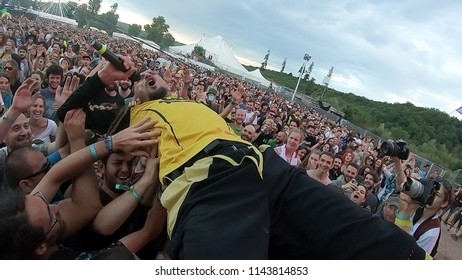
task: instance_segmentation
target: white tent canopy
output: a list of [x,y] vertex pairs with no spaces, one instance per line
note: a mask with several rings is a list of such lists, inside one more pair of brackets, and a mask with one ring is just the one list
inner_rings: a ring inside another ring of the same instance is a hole
[[69,24],[76,26],[79,24],[73,19],[68,18],[54,15],[52,14],[47,13],[33,10],[34,9],[28,9],[27,12],[38,16],[44,18],[57,21],[64,23]]
[[195,46],[200,46],[204,48],[206,52],[206,57],[211,57],[212,62],[218,67],[222,69],[251,80],[261,83],[266,86],[269,86],[270,82],[263,78],[259,72],[258,75],[253,75],[242,66],[233,54],[231,46],[225,42],[223,38],[219,35],[214,37],[208,38],[205,37],[201,38],[199,42],[187,45],[170,47],[170,51],[183,54],[183,55],[190,54],[193,50]]
[[261,84],[267,86],[268,88],[271,82],[265,79],[262,75],[259,68],[258,68],[253,71],[249,72],[251,76],[255,78],[255,80],[261,83]]

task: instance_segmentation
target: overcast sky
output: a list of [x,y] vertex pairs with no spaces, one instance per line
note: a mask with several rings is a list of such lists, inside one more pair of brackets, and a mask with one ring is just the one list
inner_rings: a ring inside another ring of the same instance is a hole
[[[397,0],[393,1],[314,1],[305,0],[291,1],[273,0],[261,1],[257,0],[231,1],[170,0],[166,1],[142,0],[133,1],[121,0],[115,1],[103,0],[101,12],[105,12],[115,2],[119,3],[119,21],[128,23],[151,24],[154,17],[164,16],[172,34],[177,41],[184,43],[196,43],[204,34],[208,37],[220,35],[232,46],[235,56],[241,63],[259,66],[267,51],[271,50],[268,65],[269,69],[280,70],[283,60],[287,57],[285,72],[297,76],[305,53],[309,54],[314,65],[312,75],[318,83],[322,82],[330,67],[335,67],[329,87],[344,92],[351,92],[373,100],[393,103],[409,101],[417,106],[436,108],[449,114],[462,105],[462,24],[460,19],[462,14],[462,1]],[[459,113],[450,114],[462,119]]]

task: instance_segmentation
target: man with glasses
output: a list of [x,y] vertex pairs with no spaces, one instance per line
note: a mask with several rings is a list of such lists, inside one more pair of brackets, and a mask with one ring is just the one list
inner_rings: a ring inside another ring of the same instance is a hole
[[[9,154],[5,162],[5,185],[11,188],[19,187],[21,189],[27,194],[31,193],[34,188],[35,188],[45,175],[51,168],[51,161],[39,151],[32,147],[24,147],[13,151]],[[55,198],[57,199],[62,198],[62,194]]]
[[[15,97],[11,108],[6,112],[1,120],[0,139],[4,139],[6,146],[0,149],[0,172],[3,173],[4,169],[4,165],[8,154],[15,150],[25,147],[32,147],[40,152],[45,156],[50,155],[53,163],[59,160],[60,156],[58,150],[64,146],[65,139],[64,130],[59,128],[56,140],[52,143],[32,144],[32,134],[28,119],[22,112],[28,110],[35,100],[33,96],[31,96],[30,91],[32,88],[38,86],[38,84],[35,80],[28,78],[18,90]],[[25,171],[21,167],[19,170]]]
[[40,192],[35,192],[32,196],[40,198],[43,202],[45,206],[46,205],[49,218],[50,218],[50,222],[48,228],[45,232],[44,237],[44,239],[46,239],[48,235],[55,226],[59,221],[57,214],[59,210],[59,206],[50,204],[48,202],[44,195]]
[[[112,136],[111,140],[101,141],[79,150],[60,161],[40,182],[30,195],[26,195],[18,189],[11,189],[0,193],[0,208],[5,210],[0,211],[0,259],[76,259],[81,253],[61,247],[60,242],[80,230],[85,226],[91,223],[101,208],[101,204],[98,191],[97,182],[92,163],[98,159],[104,159],[115,150],[126,153],[131,153],[148,156],[147,152],[141,149],[155,144],[155,139],[159,134],[155,132],[149,132],[153,127],[155,122],[145,118],[138,126],[128,128]],[[53,206],[48,203],[64,181],[73,178],[73,188],[70,197],[65,199]],[[41,169],[46,168],[46,164]]]

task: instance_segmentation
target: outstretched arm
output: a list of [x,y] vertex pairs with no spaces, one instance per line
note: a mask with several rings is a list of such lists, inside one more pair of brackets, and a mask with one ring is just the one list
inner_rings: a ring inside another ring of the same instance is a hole
[[34,103],[37,97],[37,90],[39,86],[38,82],[28,77],[23,83],[17,90],[15,96],[14,96],[12,105],[7,112],[5,112],[3,116],[0,120],[0,139],[3,140],[11,127],[19,115],[24,112],[28,110]]
[[66,101],[58,110],[57,114],[60,121],[63,121],[67,112],[73,109],[83,108],[87,115],[86,128],[91,129],[103,134],[106,133],[110,125],[115,118],[119,110],[98,110],[89,106],[90,101],[96,92],[102,92],[106,86],[114,83],[119,80],[127,80],[136,70],[136,68],[132,67],[132,64],[127,57],[123,57],[124,61],[124,65],[129,71],[125,72],[118,70],[110,63],[106,63],[103,69],[101,70],[95,75],[87,79]]
[[[54,196],[62,183],[69,179],[78,176],[87,170],[89,172],[92,163],[96,160],[108,156],[111,149],[106,148],[111,143],[101,141],[80,150],[63,159],[50,170],[31,193],[42,192],[49,202]],[[148,155],[145,149],[157,143],[158,132],[150,132],[156,122],[147,118],[138,124],[130,127],[116,134],[112,138],[112,150],[118,150],[129,154],[146,156]],[[64,217],[71,217],[71,223],[76,211],[86,211],[78,214],[85,218],[79,219],[79,222],[86,218],[88,223],[98,212],[100,205],[87,205],[89,200],[88,193],[92,193],[97,190],[94,184],[87,185],[88,181],[88,177],[82,176],[75,180],[72,192],[71,198],[61,201],[61,211],[71,213]],[[76,228],[69,225],[65,235],[71,234]],[[94,202],[93,198],[90,202]]]
[[[134,184],[132,191],[127,191],[112,201],[101,210],[96,217],[92,225],[94,231],[104,235],[109,235],[114,233],[127,219],[147,194],[151,188],[154,188],[156,193],[160,184],[158,176],[158,168],[159,160],[157,157],[157,147],[151,151],[151,156],[148,160],[146,165],[145,172],[139,181]],[[150,204],[152,200],[152,196],[149,202]]]

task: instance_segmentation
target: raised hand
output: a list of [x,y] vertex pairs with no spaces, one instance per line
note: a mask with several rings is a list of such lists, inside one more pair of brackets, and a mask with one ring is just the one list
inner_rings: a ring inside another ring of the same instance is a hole
[[15,95],[13,99],[12,106],[13,109],[19,112],[24,112],[28,110],[34,103],[36,99],[39,92],[39,83],[34,79],[28,77],[17,90]]
[[135,125],[129,127],[112,136],[114,150],[119,150],[126,153],[136,156],[140,156],[151,157],[149,152],[152,148],[158,142],[157,138],[161,133],[158,131],[152,131],[157,121],[151,120],[148,116],[139,123]]
[[55,97],[55,103],[56,109],[57,109],[63,105],[68,98],[78,87],[80,82],[80,78],[78,76],[74,75],[72,77],[68,76],[65,79],[64,87],[59,86],[56,92]]
[[160,161],[157,154],[158,149],[158,145],[156,142],[151,148],[150,156],[147,160],[144,174],[140,180],[144,180],[149,183],[148,184],[152,185],[155,183],[159,182],[159,161]]
[[70,141],[76,139],[85,137],[85,126],[86,116],[85,112],[81,109],[75,109],[67,112],[64,121],[64,127]]
[[234,101],[238,102],[242,101],[244,95],[245,89],[243,86],[239,86],[237,90],[232,91],[232,96],[234,100]]
[[189,68],[186,67],[184,70],[182,79],[184,84],[188,84],[192,83],[193,79],[192,75],[191,77],[191,73],[189,69]]

